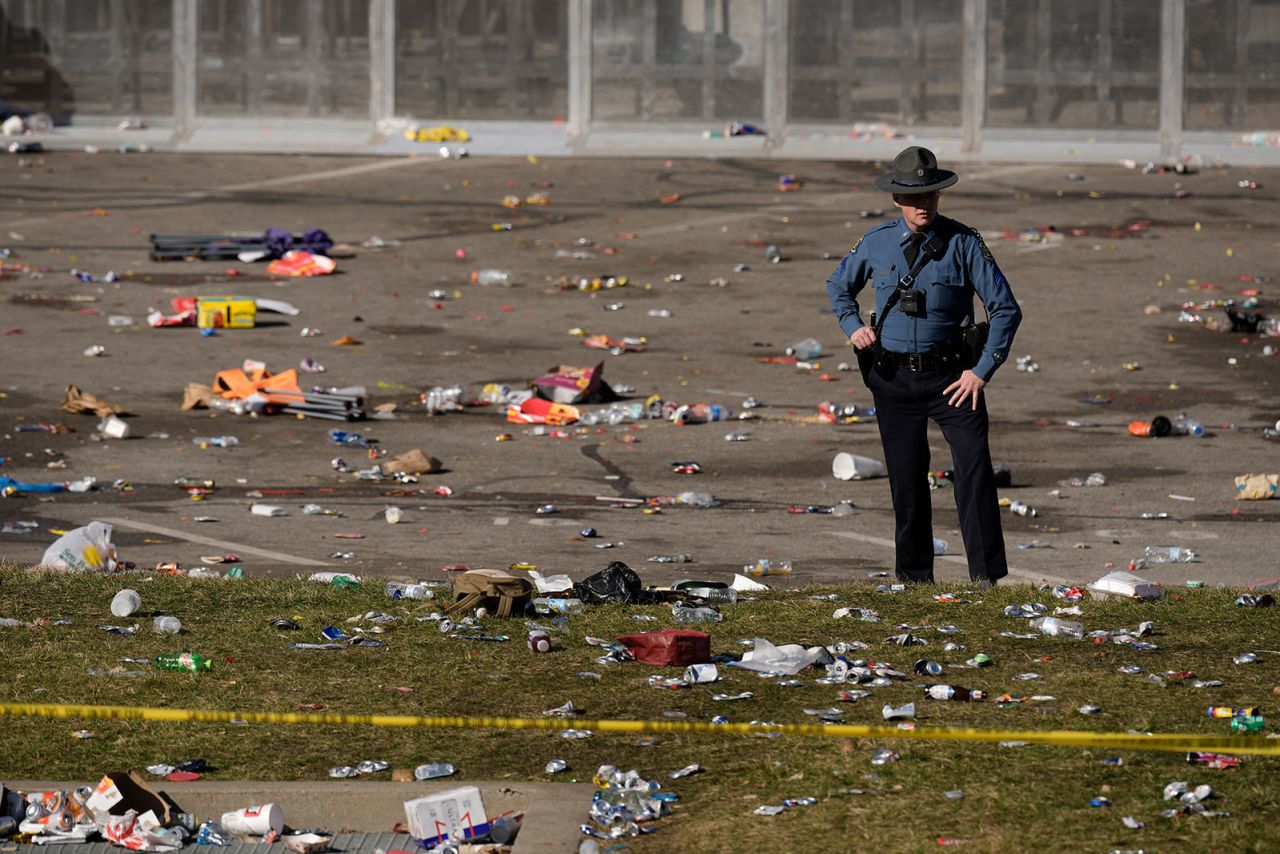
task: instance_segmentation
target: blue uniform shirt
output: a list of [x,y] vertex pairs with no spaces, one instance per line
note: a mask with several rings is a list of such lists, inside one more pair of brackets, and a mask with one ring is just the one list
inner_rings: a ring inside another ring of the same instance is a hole
[[[914,287],[925,290],[925,317],[908,316],[895,304],[884,321],[880,342],[885,349],[904,353],[929,351],[932,345],[956,341],[973,315],[973,298],[975,293],[982,301],[990,322],[990,332],[984,350],[972,371],[986,382],[1007,358],[1022,314],[1006,279],[978,233],[956,221],[938,214],[925,232],[926,240],[935,236],[946,244],[941,257],[931,258],[918,272]],[[863,325],[857,297],[870,279],[873,286],[877,316],[883,313],[887,298],[910,268],[903,253],[912,232],[900,218],[873,228],[855,245],[826,283],[833,311],[846,338]]]

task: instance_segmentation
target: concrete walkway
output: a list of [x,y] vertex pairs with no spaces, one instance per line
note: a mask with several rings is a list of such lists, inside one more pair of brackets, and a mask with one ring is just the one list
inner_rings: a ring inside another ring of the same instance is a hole
[[[419,850],[408,835],[392,834],[392,827],[405,821],[404,801],[466,785],[478,786],[489,818],[510,810],[525,810],[525,820],[513,849],[516,854],[547,854],[576,851],[581,835],[578,828],[586,819],[594,787],[589,784],[455,780],[405,783],[343,781],[321,782],[215,781],[172,783],[163,780],[150,785],[168,795],[183,811],[194,814],[198,821],[218,817],[224,812],[265,803],[276,803],[282,808],[286,826],[297,829],[322,829],[349,837],[335,840],[343,854],[371,854],[377,847]],[[6,788],[25,792],[55,789],[69,790],[91,781],[68,782],[5,780]],[[101,849],[101,842],[81,845],[58,845],[57,850],[66,854],[88,854],[89,849]],[[254,846],[253,851],[268,854],[287,851],[283,845]]]

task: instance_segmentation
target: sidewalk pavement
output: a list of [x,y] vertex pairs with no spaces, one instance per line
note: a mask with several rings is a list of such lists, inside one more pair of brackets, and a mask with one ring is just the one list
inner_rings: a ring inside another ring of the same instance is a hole
[[[218,817],[224,812],[265,803],[276,803],[282,808],[286,826],[297,829],[321,829],[348,836],[335,839],[335,849],[347,854],[371,854],[376,848],[419,850],[408,835],[391,833],[395,824],[405,822],[404,801],[466,785],[479,787],[487,814],[491,817],[512,809],[526,811],[522,828],[513,847],[514,854],[554,854],[576,851],[581,835],[578,828],[585,820],[595,788],[589,783],[506,782],[459,780],[408,783],[341,781],[201,781],[174,784],[163,780],[149,785],[167,794],[183,811],[194,814],[198,821]],[[68,782],[5,780],[7,788],[25,792],[55,789],[70,790],[81,784],[94,784],[97,780]],[[102,843],[58,845],[59,854],[96,854],[104,849]],[[252,851],[262,854],[280,854],[287,851],[281,843],[271,846],[253,845]]]

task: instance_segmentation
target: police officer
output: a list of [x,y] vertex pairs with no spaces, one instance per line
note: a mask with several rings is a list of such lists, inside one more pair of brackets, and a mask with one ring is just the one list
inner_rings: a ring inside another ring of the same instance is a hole
[[[957,183],[956,173],[938,168],[936,156],[927,149],[911,145],[894,158],[893,171],[875,180],[876,188],[890,193],[902,216],[870,230],[852,249],[826,283],[832,308],[843,331],[857,351],[864,378],[874,397],[895,514],[896,576],[904,582],[933,582],[932,509],[928,477],[931,462],[926,427],[930,419],[938,425],[952,452],[955,497],[971,579],[983,586],[994,585],[1008,570],[988,440],[989,423],[983,390],[1008,354],[1022,315],[1007,281],[977,231],[937,213],[940,191]],[[963,330],[972,323],[975,293],[985,308],[991,326],[980,353],[965,352]],[[870,281],[877,309],[870,326],[860,318],[859,296]]]

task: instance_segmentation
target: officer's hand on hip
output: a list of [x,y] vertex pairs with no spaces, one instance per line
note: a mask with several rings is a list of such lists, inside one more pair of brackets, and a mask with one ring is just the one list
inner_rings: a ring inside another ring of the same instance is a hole
[[869,326],[862,326],[856,330],[850,337],[850,342],[856,349],[861,350],[866,348],[874,344],[876,337],[874,328]]
[[943,394],[950,395],[948,404],[957,407],[963,406],[966,400],[970,400],[972,409],[976,411],[980,394],[986,383],[970,370],[965,370],[956,381],[945,388]]

